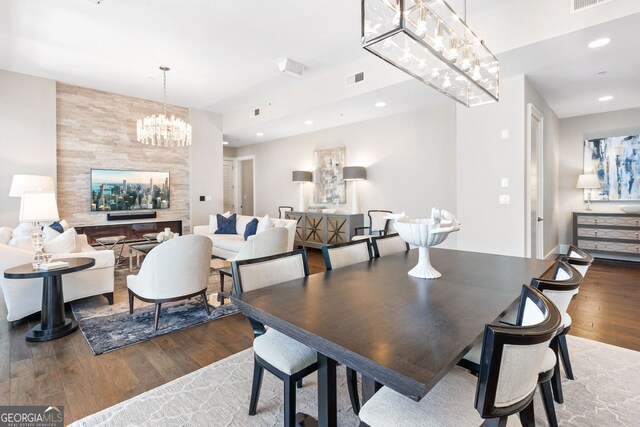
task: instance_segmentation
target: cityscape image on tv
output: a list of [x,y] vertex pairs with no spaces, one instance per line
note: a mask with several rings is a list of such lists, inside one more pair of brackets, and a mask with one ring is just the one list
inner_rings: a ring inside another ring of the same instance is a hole
[[111,211],[134,210],[165,209],[169,208],[170,202],[169,172],[128,171],[122,170],[113,170],[91,169],[91,211]]

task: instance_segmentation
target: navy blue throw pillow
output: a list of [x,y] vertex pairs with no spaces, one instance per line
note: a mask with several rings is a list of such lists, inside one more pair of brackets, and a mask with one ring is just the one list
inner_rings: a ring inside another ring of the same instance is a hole
[[59,233],[63,233],[64,231],[63,226],[58,222],[54,222],[48,226]]
[[217,214],[217,229],[214,234],[236,234],[236,215],[235,213],[227,218],[220,214]]
[[248,241],[248,237],[256,234],[257,228],[259,222],[257,218],[253,218],[246,226],[244,233],[244,239]]

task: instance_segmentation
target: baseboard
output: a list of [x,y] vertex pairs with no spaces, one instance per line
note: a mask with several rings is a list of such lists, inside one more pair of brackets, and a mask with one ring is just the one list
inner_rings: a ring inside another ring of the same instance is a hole
[[570,245],[568,244],[559,244],[558,247],[559,253],[565,254],[569,251]]
[[[555,260],[555,259],[560,252],[560,245],[559,245],[555,247],[545,255],[545,260]],[[567,252],[562,252],[565,253]]]

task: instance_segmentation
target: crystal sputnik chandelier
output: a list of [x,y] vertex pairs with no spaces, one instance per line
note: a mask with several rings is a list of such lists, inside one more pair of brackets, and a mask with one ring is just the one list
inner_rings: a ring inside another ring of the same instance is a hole
[[362,39],[364,48],[382,59],[466,106],[474,106],[499,101],[499,62],[482,41],[466,24],[464,20],[443,0],[362,0]]
[[137,121],[137,139],[140,143],[161,146],[190,146],[192,138],[192,128],[190,124],[172,115],[169,119],[166,114],[166,72],[170,70],[168,67],[159,67],[163,72],[163,83],[164,91],[163,110],[162,114],[147,116]]

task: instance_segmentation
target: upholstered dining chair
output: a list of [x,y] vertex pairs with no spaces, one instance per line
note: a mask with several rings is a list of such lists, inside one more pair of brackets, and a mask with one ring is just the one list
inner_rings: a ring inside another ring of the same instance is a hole
[[291,206],[281,205],[283,206],[278,206],[278,210],[279,216],[280,219],[284,219],[286,216],[286,212],[289,212],[294,210],[295,209]]
[[[284,426],[289,427],[295,425],[296,411],[296,384],[300,387],[303,378],[317,370],[317,355],[315,351],[303,344],[272,328],[266,329],[263,324],[249,317],[254,333],[253,349],[254,353],[254,366],[252,386],[249,408],[249,415],[256,415],[263,374],[265,369],[280,379],[284,382]],[[263,288],[286,281],[308,276],[308,266],[306,250],[301,249],[295,251],[271,256],[237,261],[232,262],[234,293],[239,296],[244,292]]]
[[393,211],[383,210],[369,210],[367,213],[369,220],[369,226],[355,227],[355,235],[352,240],[368,239],[373,236],[381,236],[389,232],[390,221],[384,218]]
[[383,236],[372,237],[371,240],[372,251],[375,258],[382,257],[396,253],[409,251],[409,244],[404,241],[397,232],[392,234],[387,234]]
[[589,268],[594,261],[594,257],[586,251],[583,250],[575,246],[571,245],[568,250],[566,255],[564,255],[561,259],[570,264],[577,270],[581,273],[584,278]]
[[506,426],[508,416],[518,413],[523,426],[535,426],[533,400],[539,373],[543,370],[550,343],[560,326],[560,313],[551,301],[531,286],[523,286],[519,305],[527,308],[527,315],[537,319],[537,323],[526,326],[516,326],[500,324],[486,325],[482,344],[479,373],[477,378],[458,367],[453,367],[419,403],[398,393],[387,387],[383,387],[364,404],[359,415],[363,424],[372,427],[382,426],[451,425],[491,425]]
[[[322,249],[326,270],[329,271],[357,263],[371,260],[371,254],[370,243],[367,238],[366,240],[355,240],[330,246],[324,245]],[[357,386],[357,372],[347,366],[346,369],[348,390],[354,414],[358,414],[360,407],[360,401]]]
[[159,245],[149,252],[145,258],[137,275],[127,275],[127,283],[129,298],[129,312],[133,314],[134,304],[134,297],[146,302],[155,303],[154,331],[158,329],[161,307],[162,303],[200,296],[208,315],[210,311],[206,296],[206,292],[210,270],[212,243],[210,239],[196,234],[174,238]]

